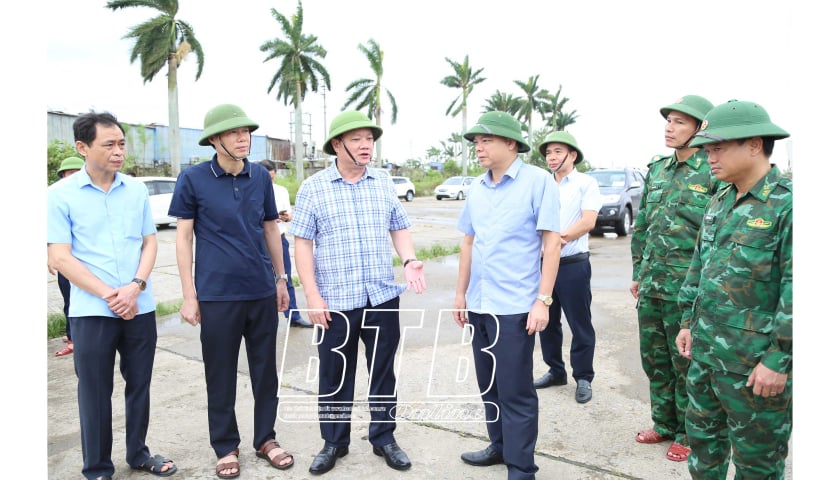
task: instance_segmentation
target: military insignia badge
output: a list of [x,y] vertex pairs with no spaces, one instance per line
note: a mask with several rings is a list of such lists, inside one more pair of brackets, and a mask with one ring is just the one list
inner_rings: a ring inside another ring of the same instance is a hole
[[773,222],[764,219],[759,217],[759,218],[752,219],[746,222],[747,226],[752,228],[763,229],[767,229],[772,228]]
[[702,185],[698,184],[693,184],[688,186],[688,189],[697,192],[702,193],[706,193],[708,192],[708,188]]
[[704,130],[707,128],[708,124],[708,120],[704,119],[701,124],[700,129],[700,130]]

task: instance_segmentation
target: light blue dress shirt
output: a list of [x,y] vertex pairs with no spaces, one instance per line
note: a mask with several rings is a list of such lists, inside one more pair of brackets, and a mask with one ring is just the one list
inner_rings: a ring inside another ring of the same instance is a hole
[[[50,186],[48,190],[47,244],[71,244],[71,254],[89,269],[92,274],[111,287],[116,288],[126,285],[135,277],[140,260],[143,237],[156,233],[146,185],[118,172],[108,192],[94,185],[84,168],[78,172]],[[109,309],[106,301],[71,284],[69,317],[91,316],[119,317]],[[155,310],[152,282],[149,277],[146,289],[137,297],[138,315]]]
[[487,172],[473,182],[457,225],[461,232],[474,237],[469,284],[466,297],[467,310],[500,315],[528,313],[536,300],[541,276],[542,230],[561,232],[558,188],[549,173],[535,166],[525,164],[518,156],[495,186]]

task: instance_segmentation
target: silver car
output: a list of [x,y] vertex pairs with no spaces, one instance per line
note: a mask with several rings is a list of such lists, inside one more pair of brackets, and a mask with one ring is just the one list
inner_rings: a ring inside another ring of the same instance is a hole
[[447,179],[440,185],[435,188],[434,193],[437,200],[442,200],[443,198],[447,198],[459,200],[463,200],[466,198],[469,188],[475,177],[469,176],[454,176]]

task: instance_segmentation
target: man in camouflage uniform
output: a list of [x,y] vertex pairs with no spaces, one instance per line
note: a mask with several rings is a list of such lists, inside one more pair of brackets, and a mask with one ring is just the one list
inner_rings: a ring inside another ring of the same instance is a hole
[[788,137],[788,133],[771,122],[765,110],[756,103],[732,100],[709,111],[691,146],[705,148],[714,176],[729,184],[713,197],[704,216],[697,248],[678,298],[684,313],[676,345],[683,356],[692,360],[687,377],[688,408],[686,412],[686,431],[691,453],[688,465],[694,479],[714,480],[726,478],[731,450],[737,478],[783,479],[792,422],[792,272],[793,201],[792,184],[769,160],[776,140]]
[[669,439],[674,439],[666,455],[669,460],[686,461],[689,450],[686,446],[684,417],[686,408],[685,377],[689,362],[676,351],[675,342],[682,314],[677,303],[677,297],[693,253],[704,210],[711,197],[723,185],[711,175],[705,152],[689,146],[704,116],[713,106],[707,99],[695,95],[687,95],[659,110],[665,120],[665,145],[675,150],[671,156],[655,156],[649,164],[647,176],[631,242],[633,274],[630,292],[638,300],[637,308],[642,366],[648,378],[653,428],[636,434],[636,441],[642,443],[659,443]]

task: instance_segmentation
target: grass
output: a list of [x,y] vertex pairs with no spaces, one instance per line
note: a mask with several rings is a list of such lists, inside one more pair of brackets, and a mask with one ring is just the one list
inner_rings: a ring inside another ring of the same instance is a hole
[[[448,247],[443,246],[439,244],[435,244],[428,248],[423,248],[416,251],[416,259],[422,261],[449,255],[460,253],[460,247],[459,245]],[[399,256],[394,256],[392,260],[392,265],[396,267],[402,266],[403,261]]]
[[[48,340],[66,335],[66,319],[63,313],[48,313],[47,326]],[[168,315],[179,311],[182,305],[183,301],[178,301],[174,302],[168,302],[158,303],[156,306],[156,314],[158,317]]]

